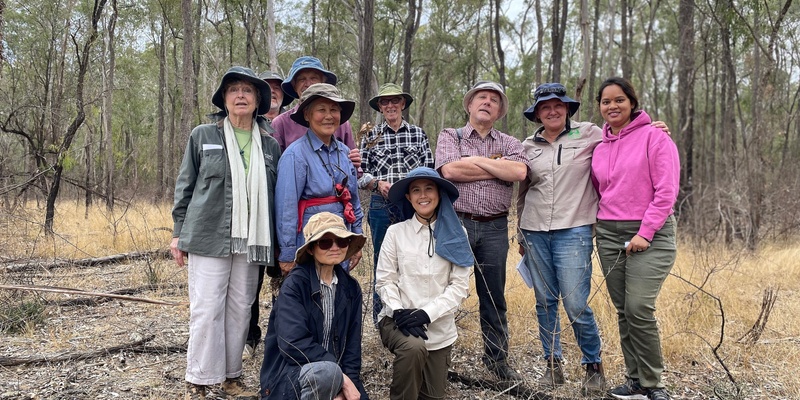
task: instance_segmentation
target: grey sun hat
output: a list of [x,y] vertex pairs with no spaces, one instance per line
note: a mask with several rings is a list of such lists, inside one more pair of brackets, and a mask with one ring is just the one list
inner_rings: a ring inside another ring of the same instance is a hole
[[405,100],[405,104],[403,110],[407,109],[414,100],[410,94],[403,92],[400,86],[396,84],[392,83],[384,83],[379,89],[378,94],[369,100],[368,104],[376,111],[380,112],[378,102],[381,97],[385,97],[402,96]]
[[366,241],[366,237],[362,235],[351,232],[347,229],[342,218],[330,212],[322,212],[312,216],[303,229],[303,234],[305,242],[301,247],[296,250],[294,263],[301,264],[312,262],[313,258],[306,250],[327,233],[331,233],[337,237],[342,238],[351,238],[344,260],[347,260],[361,249]]
[[291,103],[294,99],[290,96],[285,93],[282,88],[282,83],[284,79],[280,73],[272,71],[265,71],[258,74],[259,78],[267,82],[272,81],[277,81],[278,85],[283,93],[283,98],[280,107],[281,109]]
[[303,69],[313,69],[322,73],[325,77],[325,82],[334,86],[337,82],[337,76],[332,72],[325,69],[318,58],[310,56],[301,56],[295,60],[286,79],[283,81],[282,86],[284,93],[295,99],[300,97],[294,88],[292,82],[296,74]]
[[469,113],[469,105],[474,96],[477,92],[487,90],[499,93],[501,98],[501,105],[498,120],[503,118],[508,111],[509,103],[508,99],[501,85],[495,82],[489,81],[478,81],[465,95],[462,104],[465,112]]
[[355,106],[355,102],[342,97],[338,88],[330,84],[324,83],[318,83],[310,86],[303,94],[298,107],[290,116],[292,120],[303,126],[308,127],[309,123],[304,119],[304,110],[315,100],[319,98],[324,98],[332,101],[338,103],[341,108],[341,114],[340,125],[345,123],[352,116]]
[[534,103],[522,113],[526,118],[537,123],[541,123],[541,121],[536,114],[536,108],[538,104],[544,101],[552,99],[559,99],[569,107],[569,117],[572,117],[577,111],[581,103],[565,95],[567,92],[565,86],[559,83],[545,83],[538,86],[534,92]]
[[270,108],[270,101],[265,101],[265,99],[271,99],[271,88],[265,81],[261,79],[249,68],[238,66],[233,66],[224,74],[218,88],[212,97],[212,103],[223,111],[224,114],[227,115],[224,102],[224,90],[228,83],[232,81],[244,81],[253,84],[260,93],[260,100],[255,115],[261,115],[267,113]]

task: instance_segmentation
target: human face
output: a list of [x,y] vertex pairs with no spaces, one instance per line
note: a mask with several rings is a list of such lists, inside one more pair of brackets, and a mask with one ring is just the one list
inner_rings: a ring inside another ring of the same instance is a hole
[[309,127],[324,143],[329,144],[332,136],[340,125],[341,115],[341,108],[338,103],[325,98],[318,98],[311,103],[304,111],[304,117],[309,123]]
[[325,83],[325,77],[323,73],[317,70],[313,69],[303,69],[296,74],[292,81],[293,87],[299,96],[302,96],[303,92],[309,87],[314,84],[319,83]]
[[418,215],[426,219],[433,217],[440,200],[438,186],[434,181],[427,179],[417,179],[410,183],[406,197]]
[[468,109],[471,122],[486,124],[492,124],[498,119],[502,102],[501,95],[491,90],[483,90],[475,93],[470,101]]
[[599,103],[601,115],[611,128],[613,133],[617,133],[631,122],[632,105],[630,100],[619,85],[612,84],[603,89]]
[[544,101],[537,105],[536,110],[536,115],[541,121],[546,131],[551,132],[562,132],[566,125],[567,107],[565,103],[559,99],[555,98]]
[[241,118],[252,117],[257,107],[257,88],[251,83],[244,81],[236,81],[227,85],[225,89],[224,96],[225,107],[230,116]]
[[269,85],[271,89],[271,109],[278,109],[282,103],[284,95],[281,86],[281,82],[276,80],[270,80],[266,81]]
[[[347,240],[348,246],[340,247],[338,242],[342,242],[342,239],[331,233],[327,233],[307,249],[310,255],[315,259],[318,264],[325,265],[333,265],[341,263],[345,258],[349,245],[349,240]],[[331,247],[324,249],[321,247],[327,247],[328,241],[331,241]]]
[[389,96],[387,97],[381,97],[378,101],[379,110],[390,125],[400,121],[402,118],[402,111],[405,106],[405,99],[401,96]]

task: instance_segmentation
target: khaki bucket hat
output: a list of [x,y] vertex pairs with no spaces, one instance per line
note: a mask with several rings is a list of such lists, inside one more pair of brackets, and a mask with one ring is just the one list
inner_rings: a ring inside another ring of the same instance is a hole
[[305,240],[305,244],[297,249],[295,256],[295,263],[300,264],[304,264],[312,262],[312,257],[307,251],[307,249],[326,234],[331,233],[337,237],[342,238],[350,238],[351,240],[344,259],[346,260],[356,253],[361,250],[366,240],[365,236],[351,232],[347,229],[342,218],[330,212],[322,212],[312,216],[303,229],[303,233]]
[[379,88],[379,92],[376,96],[369,100],[368,104],[376,111],[380,112],[379,108],[378,103],[381,97],[402,96],[405,100],[405,105],[403,110],[407,109],[414,100],[410,94],[403,92],[400,86],[396,84],[392,83],[385,83]]

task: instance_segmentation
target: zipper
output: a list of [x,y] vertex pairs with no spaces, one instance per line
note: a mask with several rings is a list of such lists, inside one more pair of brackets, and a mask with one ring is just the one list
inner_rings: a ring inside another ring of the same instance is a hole
[[557,156],[557,165],[561,165],[561,160],[562,148],[562,144],[559,144],[559,146]]

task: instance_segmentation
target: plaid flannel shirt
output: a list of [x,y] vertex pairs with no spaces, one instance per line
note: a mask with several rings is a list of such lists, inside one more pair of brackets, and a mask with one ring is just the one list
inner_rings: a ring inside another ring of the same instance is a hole
[[386,181],[393,184],[406,176],[406,174],[415,168],[423,166],[433,168],[434,162],[427,135],[420,127],[410,124],[403,120],[400,127],[396,133],[385,121],[376,126],[361,139],[360,150],[362,158],[362,168],[364,172],[372,175],[375,179]]

